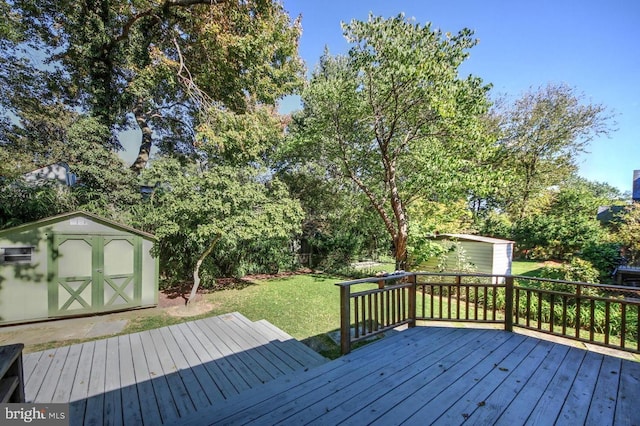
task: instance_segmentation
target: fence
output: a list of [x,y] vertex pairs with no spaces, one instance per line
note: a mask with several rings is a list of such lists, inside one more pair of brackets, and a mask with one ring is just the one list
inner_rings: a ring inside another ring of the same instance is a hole
[[445,321],[502,324],[508,332],[518,327],[640,354],[640,323],[640,288],[535,278],[523,276],[416,272],[390,275],[337,283],[341,290],[341,351],[348,354],[353,344],[405,324],[413,328],[418,321]]

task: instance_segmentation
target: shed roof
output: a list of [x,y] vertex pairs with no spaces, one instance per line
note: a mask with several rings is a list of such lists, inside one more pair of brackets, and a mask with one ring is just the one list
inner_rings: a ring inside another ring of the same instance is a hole
[[0,230],[0,237],[10,233],[36,227],[43,226],[75,217],[84,217],[106,226],[117,228],[123,231],[129,232],[150,239],[155,239],[154,235],[120,223],[111,220],[94,214],[82,211],[75,211],[53,216],[36,221],[23,224],[11,228]]
[[513,244],[514,241],[482,236],[470,234],[440,234],[436,236],[436,239],[455,239],[467,241],[472,241],[489,243],[496,244]]

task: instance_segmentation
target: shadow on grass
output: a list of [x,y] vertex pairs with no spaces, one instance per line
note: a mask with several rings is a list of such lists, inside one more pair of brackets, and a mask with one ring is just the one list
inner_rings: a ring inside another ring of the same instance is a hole
[[538,278],[542,275],[540,275],[544,268],[536,268],[538,269],[531,270],[517,275],[535,278]]
[[[335,340],[340,338],[340,329],[334,329],[334,330],[303,339],[301,342],[328,359],[333,360],[342,356],[340,349],[340,344]],[[374,336],[369,339],[353,343],[352,342],[351,349],[352,351],[377,341],[385,337],[384,333],[377,336]]]

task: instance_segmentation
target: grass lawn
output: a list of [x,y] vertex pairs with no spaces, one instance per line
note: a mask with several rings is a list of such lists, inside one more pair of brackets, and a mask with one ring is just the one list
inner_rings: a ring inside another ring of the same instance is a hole
[[512,262],[512,275],[521,275],[534,277],[538,276],[538,271],[544,267],[544,263],[528,260],[520,260]]

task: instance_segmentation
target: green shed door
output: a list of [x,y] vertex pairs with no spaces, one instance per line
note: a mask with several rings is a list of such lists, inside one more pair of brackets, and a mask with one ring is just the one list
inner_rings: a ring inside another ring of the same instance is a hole
[[117,310],[140,306],[141,292],[142,241],[140,236],[102,235],[87,235],[55,234],[51,240],[49,266],[49,316],[59,316]]

